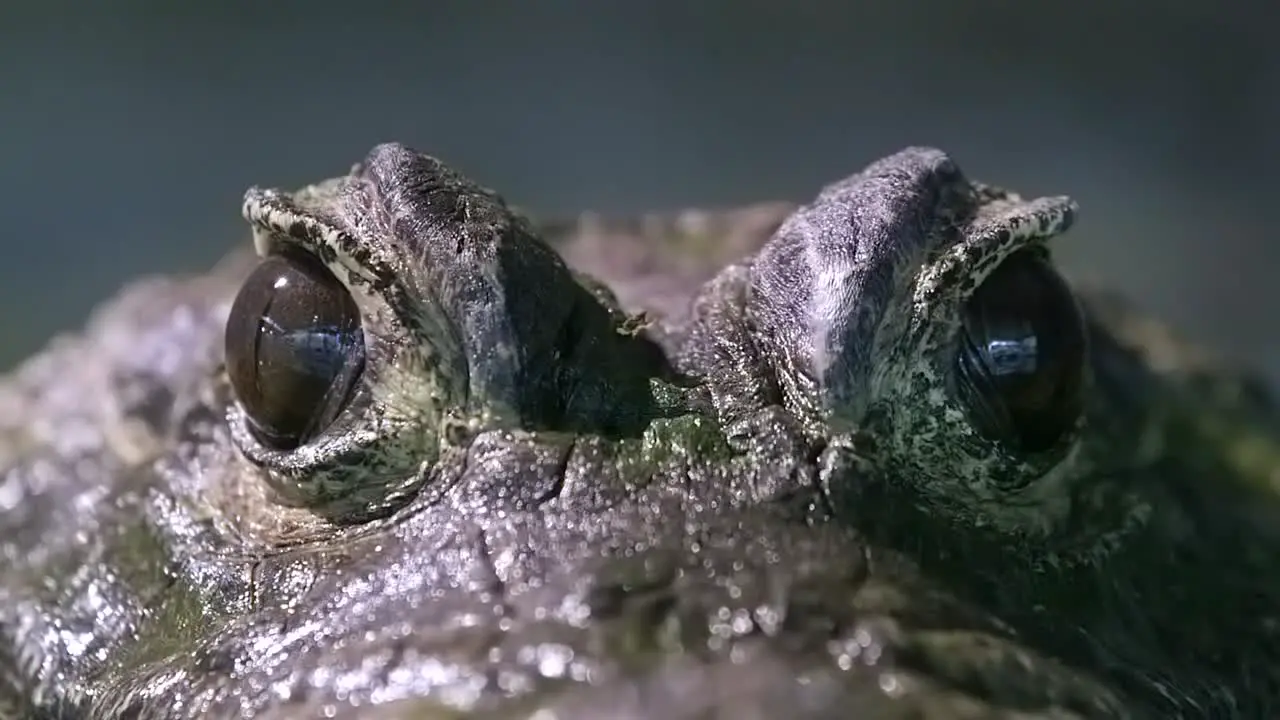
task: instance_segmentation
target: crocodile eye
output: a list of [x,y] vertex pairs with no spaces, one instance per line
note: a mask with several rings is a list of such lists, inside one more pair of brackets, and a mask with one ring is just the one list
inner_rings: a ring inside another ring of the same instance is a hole
[[359,311],[349,292],[326,267],[310,256],[299,254],[269,256],[247,277],[232,306],[225,334],[226,362],[231,385],[259,439],[278,449],[295,448],[326,427],[343,407],[364,364],[365,351]]
[[964,311],[963,336],[957,359],[957,387],[974,426],[988,438],[1024,452],[1039,452],[1049,449],[1071,429],[1079,417],[1087,340],[1081,312],[1069,287],[1041,252],[1025,249],[1008,257],[990,274],[970,298]]

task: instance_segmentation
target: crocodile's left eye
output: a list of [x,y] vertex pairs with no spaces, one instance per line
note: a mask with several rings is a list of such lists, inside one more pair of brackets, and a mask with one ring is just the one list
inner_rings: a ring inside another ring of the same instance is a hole
[[1075,425],[1081,410],[1081,394],[1086,356],[1086,336],[1082,314],[1069,287],[1039,250],[1022,250],[1008,257],[990,274],[970,298],[964,312],[963,333],[957,359],[957,388],[975,427],[987,437],[1023,452],[1039,452],[1051,448]]
[[364,365],[365,349],[359,311],[350,293],[329,270],[309,255],[297,254],[268,256],[248,277],[232,305],[225,335],[226,363],[231,384],[258,439],[277,449],[290,449],[307,441],[330,424],[346,402]]

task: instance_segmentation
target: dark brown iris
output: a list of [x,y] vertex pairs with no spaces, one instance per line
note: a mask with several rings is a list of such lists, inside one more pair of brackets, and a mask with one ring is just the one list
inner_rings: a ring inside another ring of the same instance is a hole
[[328,269],[307,254],[269,256],[248,276],[232,306],[226,329],[226,361],[231,385],[260,440],[279,449],[295,448],[326,427],[342,408],[364,364],[365,351],[359,311],[349,292]]
[[1010,256],[986,279],[969,300],[964,313],[963,336],[957,359],[957,387],[969,410],[971,421],[985,436],[1024,452],[1039,452],[1051,448],[1073,427],[1081,411],[1081,394],[1086,356],[1086,335],[1082,314],[1069,287],[1041,251],[1024,249]]

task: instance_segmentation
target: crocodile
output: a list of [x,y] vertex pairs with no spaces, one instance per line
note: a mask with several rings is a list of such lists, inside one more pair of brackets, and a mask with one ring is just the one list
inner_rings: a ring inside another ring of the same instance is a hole
[[969,179],[944,151],[909,147],[824,188],[809,202],[612,217],[543,218],[518,208],[434,158],[398,144],[380,144],[343,176],[292,192],[251,188],[242,207],[254,241],[203,275],[139,279],[97,310],[82,331],[61,336],[0,380],[0,715],[40,718],[1145,718],[1274,717],[1280,707],[1279,428],[1270,389],[1246,368],[1183,339],[1115,293],[1065,279],[1051,253],[1078,213],[1068,197],[1029,198]]

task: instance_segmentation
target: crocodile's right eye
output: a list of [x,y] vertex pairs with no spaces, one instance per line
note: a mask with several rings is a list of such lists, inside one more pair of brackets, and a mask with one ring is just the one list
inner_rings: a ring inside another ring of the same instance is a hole
[[1042,452],[1053,446],[1076,422],[1080,409],[1080,395],[1084,375],[1086,339],[1084,321],[1069,286],[1042,254],[1025,250],[1012,254],[980,285],[965,307],[963,345],[957,356],[958,384],[973,422],[988,438],[1006,443],[1024,452]]
[[232,306],[225,334],[226,362],[231,385],[260,441],[281,450],[298,447],[330,424],[346,402],[364,365],[365,347],[359,310],[350,293],[327,268],[307,254],[269,256],[247,277]]

